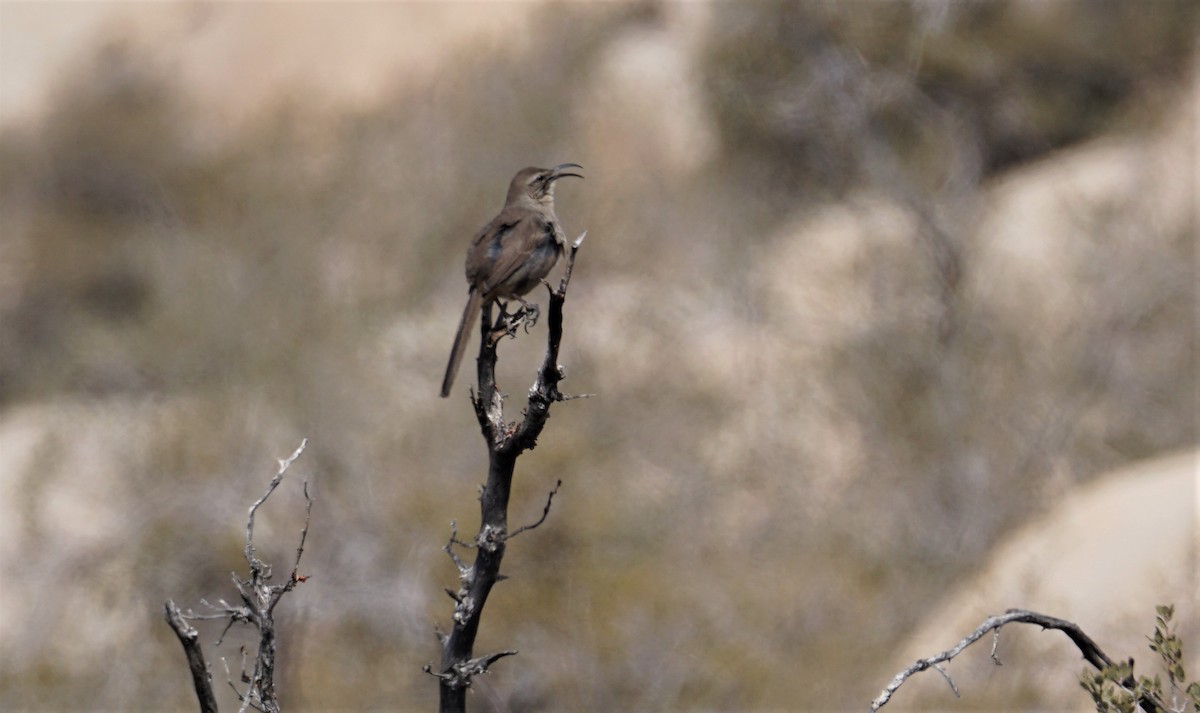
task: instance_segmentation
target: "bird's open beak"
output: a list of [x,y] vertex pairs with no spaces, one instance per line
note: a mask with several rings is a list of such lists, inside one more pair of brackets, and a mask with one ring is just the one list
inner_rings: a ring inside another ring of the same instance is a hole
[[584,168],[578,164],[572,163],[565,163],[554,167],[550,176],[551,181],[567,176],[571,176],[575,177],[584,178],[581,174],[565,170],[563,169],[575,168],[580,169]]

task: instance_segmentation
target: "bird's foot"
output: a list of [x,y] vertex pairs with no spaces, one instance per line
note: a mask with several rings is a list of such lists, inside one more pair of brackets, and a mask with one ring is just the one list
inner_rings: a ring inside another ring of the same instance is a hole
[[507,304],[504,306],[503,315],[505,319],[511,326],[514,331],[517,326],[523,326],[526,332],[537,323],[540,313],[540,307],[535,303],[531,303],[518,296],[512,298],[521,303],[521,307],[517,311],[510,313],[506,312]]
[[536,324],[540,316],[540,308],[536,303],[532,303],[522,300],[522,307],[518,314],[518,320],[523,326],[526,333]]
[[500,314],[496,322],[496,327],[492,332],[492,339],[494,343],[504,336],[515,337],[518,328],[523,327],[526,333],[535,325],[540,315],[540,310],[537,304],[530,303],[519,297],[514,297],[522,306],[510,314],[507,310],[508,303],[500,304]]

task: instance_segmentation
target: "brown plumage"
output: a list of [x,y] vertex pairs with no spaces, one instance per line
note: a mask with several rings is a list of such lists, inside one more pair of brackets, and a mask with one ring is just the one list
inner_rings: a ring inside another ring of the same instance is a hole
[[482,307],[496,299],[520,299],[546,277],[565,250],[565,235],[554,211],[554,183],[560,178],[568,176],[583,177],[566,169],[583,167],[570,162],[551,168],[524,168],[510,182],[504,209],[474,236],[468,249],[465,272],[469,286],[469,295],[453,346],[441,390],[442,397],[448,396],[461,362],[469,334]]

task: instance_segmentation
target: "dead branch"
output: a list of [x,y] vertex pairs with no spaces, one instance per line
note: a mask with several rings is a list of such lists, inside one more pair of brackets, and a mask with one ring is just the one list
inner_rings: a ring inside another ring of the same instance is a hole
[[309,528],[313,499],[308,492],[307,481],[303,483],[306,510],[293,567],[287,580],[276,584],[268,584],[272,577],[272,565],[258,558],[253,539],[256,513],[280,484],[286,471],[300,456],[308,443],[305,438],[289,458],[280,460],[278,469],[263,495],[250,506],[247,519],[243,554],[249,568],[249,578],[243,579],[233,572],[232,578],[241,600],[241,605],[233,605],[220,598],[215,606],[202,598],[201,603],[210,610],[204,613],[182,612],[169,599],[166,604],[167,620],[183,645],[193,677],[202,713],[215,713],[217,709],[212,689],[209,665],[200,649],[197,632],[186,621],[222,619],[228,621],[218,640],[218,646],[233,623],[249,623],[259,630],[259,641],[252,673],[246,670],[246,650],[242,649],[241,681],[248,685],[244,691],[238,689],[225,662],[228,682],[242,704],[240,710],[245,711],[251,708],[268,713],[279,713],[274,677],[276,646],[273,612],[282,597],[308,578],[299,574],[299,567]]
[[547,496],[547,500],[542,513],[539,519],[531,524],[522,526],[518,528],[509,535],[510,540],[514,537],[524,532],[536,529],[542,525],[548,516],[554,497],[558,492],[562,484],[561,479],[557,481],[555,486]]
[[[896,675],[871,704],[870,711],[877,711],[889,702],[892,696],[909,678],[917,673],[933,668],[944,676],[957,697],[958,691],[947,671],[940,665],[952,660],[990,631],[994,633],[991,657],[996,666],[1001,664],[995,653],[1000,629],[1010,623],[1022,623],[1040,626],[1043,630],[1052,629],[1062,631],[1077,647],[1086,661],[1098,670],[1113,665],[1112,659],[1077,625],[1068,621],[1026,610],[1010,609],[1004,615],[988,617],[981,625],[951,648],[927,658],[920,659]],[[1140,707],[1148,713],[1167,713],[1162,701],[1151,695],[1143,695],[1138,700]],[[1135,684],[1131,677],[1121,684],[1132,693]]]
[[199,641],[199,633],[184,618],[181,612],[172,600],[168,599],[164,607],[166,620],[173,630],[183,646],[199,703],[201,713],[217,713],[218,709],[212,686],[212,678]]

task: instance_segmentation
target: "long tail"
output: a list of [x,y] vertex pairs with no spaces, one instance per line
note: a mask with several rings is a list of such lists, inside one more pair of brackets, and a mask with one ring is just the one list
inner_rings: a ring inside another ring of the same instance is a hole
[[464,354],[470,331],[474,326],[481,308],[482,296],[477,289],[472,289],[460,322],[459,328],[454,342],[442,385],[441,396],[448,397]]

